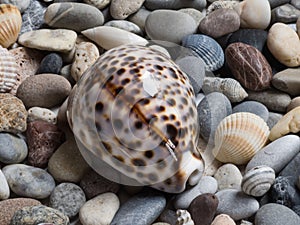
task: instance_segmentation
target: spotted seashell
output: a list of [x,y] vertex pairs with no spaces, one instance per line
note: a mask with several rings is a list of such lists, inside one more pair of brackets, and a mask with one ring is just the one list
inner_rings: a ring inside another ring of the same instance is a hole
[[124,45],[112,49],[100,56],[96,63],[88,69],[77,83],[77,87],[70,98],[67,116],[80,149],[89,164],[101,175],[116,182],[129,185],[149,185],[157,189],[174,193],[182,192],[185,188],[187,182],[191,181],[197,176],[200,180],[203,170],[203,162],[196,146],[199,134],[194,92],[186,74],[183,73],[175,63],[156,50],[138,45]]
[[242,182],[242,190],[247,194],[255,197],[259,197],[264,195],[264,194],[268,192],[272,185],[275,181],[275,172],[271,167],[265,166],[256,166],[247,172],[244,176]]
[[248,95],[246,91],[244,89],[240,84],[239,82],[234,79],[229,78],[221,79],[223,78],[213,77],[205,77],[202,87],[203,93],[208,94],[214,92],[218,92],[222,93],[232,102],[239,102],[245,99]]
[[207,15],[212,12],[218,9],[224,8],[229,9],[234,9],[239,3],[239,1],[216,1],[214,2],[208,7],[206,12],[207,14]]
[[194,222],[191,217],[190,213],[186,210],[184,210],[178,209],[176,212],[177,218],[176,225],[194,225]]
[[19,10],[16,6],[9,4],[0,4],[0,44],[1,46],[6,48],[10,46],[14,43],[15,43],[17,39],[21,29],[22,23],[22,19],[21,14]]
[[223,119],[218,126],[215,135],[215,145],[212,151],[213,155],[220,161],[224,163],[232,163],[238,165],[242,165],[247,163],[266,143],[270,132],[268,127],[264,120],[260,117],[254,114],[246,112],[232,114]]
[[16,85],[18,78],[18,74],[17,76],[18,70],[18,65],[15,58],[7,49],[0,46],[0,93],[10,92],[9,91]]
[[199,34],[193,34],[187,36],[183,38],[182,43],[183,46],[188,48],[192,50],[195,55],[201,58],[204,62],[206,66],[206,70],[213,71],[220,69],[223,66],[224,62],[224,53],[221,46],[213,39],[210,37],[205,35]]

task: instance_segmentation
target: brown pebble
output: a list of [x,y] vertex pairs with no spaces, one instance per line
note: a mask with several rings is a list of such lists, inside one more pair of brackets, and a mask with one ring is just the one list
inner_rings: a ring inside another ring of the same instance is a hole
[[298,97],[293,98],[287,108],[287,112],[288,112],[297,107],[300,106],[300,96]]

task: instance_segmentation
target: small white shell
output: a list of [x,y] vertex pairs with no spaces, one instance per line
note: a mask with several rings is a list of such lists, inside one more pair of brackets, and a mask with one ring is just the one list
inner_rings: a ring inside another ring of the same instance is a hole
[[176,211],[176,215],[178,216],[177,220],[176,225],[194,225],[194,222],[191,217],[190,213],[186,210],[183,210],[179,209]]
[[259,197],[264,195],[270,189],[272,184],[275,182],[275,171],[271,168],[267,166],[256,166],[247,172],[244,176],[242,182],[242,190],[247,194],[255,197]]
[[28,110],[28,116],[27,121],[30,122],[37,120],[42,120],[52,124],[56,124],[57,120],[57,118],[56,114],[52,111],[46,108],[37,107],[33,107]]
[[220,122],[215,133],[215,146],[212,151],[213,155],[220,161],[224,163],[232,163],[238,165],[242,165],[247,163],[266,143],[270,132],[268,127],[264,120],[260,117],[254,114],[246,112],[242,112],[229,115]]
[[237,80],[229,78],[221,79],[223,78],[213,77],[205,77],[202,87],[204,93],[207,94],[214,92],[220,92],[224,94],[231,102],[239,102],[245,99],[248,95],[247,93]]

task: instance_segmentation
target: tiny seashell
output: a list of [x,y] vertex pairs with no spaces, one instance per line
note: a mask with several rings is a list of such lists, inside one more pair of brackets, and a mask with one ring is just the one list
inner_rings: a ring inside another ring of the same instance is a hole
[[216,1],[212,3],[207,9],[206,13],[207,15],[212,12],[216,10],[221,8],[234,9],[234,7],[238,5],[239,3],[239,1]]
[[223,94],[232,102],[239,102],[245,99],[248,95],[247,93],[244,89],[240,84],[239,82],[234,79],[230,78],[226,78],[224,79],[216,77],[205,77],[202,87],[204,93],[207,94],[214,92],[219,92]]
[[7,4],[1,4],[0,7],[0,44],[1,46],[6,48],[10,46],[14,43],[15,43],[17,39],[21,29],[22,23],[22,19],[21,14],[19,10],[15,5]]
[[242,182],[242,190],[247,194],[255,197],[259,197],[264,195],[271,187],[271,186],[275,181],[275,172],[271,167],[265,166],[256,166],[247,172],[244,176]]
[[0,46],[0,93],[3,93],[8,92],[16,85],[18,77],[17,75],[18,71],[18,65],[15,58],[7,49]]
[[229,115],[220,122],[215,133],[215,145],[212,152],[216,159],[224,163],[232,163],[238,165],[242,165],[247,163],[260,149],[264,147],[268,139],[269,133],[270,133],[269,128],[265,122],[262,118],[252,113],[244,112]]
[[192,50],[194,54],[202,59],[206,65],[206,70],[213,71],[220,69],[223,66],[224,62],[224,53],[221,46],[213,39],[210,37],[206,35],[198,34],[193,34],[187,36],[183,38],[182,42],[182,46],[186,47]]
[[190,214],[187,210],[183,210],[179,209],[176,211],[176,215],[178,216],[176,223],[176,225],[194,225],[194,221],[192,219]]

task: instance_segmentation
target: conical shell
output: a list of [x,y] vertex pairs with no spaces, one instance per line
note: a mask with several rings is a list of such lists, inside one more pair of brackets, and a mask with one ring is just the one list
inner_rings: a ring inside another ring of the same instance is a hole
[[178,209],[176,212],[177,218],[176,225],[194,225],[194,222],[191,217],[190,213],[186,210],[184,210]]
[[255,197],[259,197],[264,195],[271,187],[271,186],[275,181],[275,171],[271,168],[267,166],[257,166],[248,171],[244,176],[242,182],[242,190],[247,194]]
[[22,23],[22,19],[21,14],[19,10],[16,6],[8,4],[1,4],[0,7],[0,44],[1,46],[6,48],[10,46],[14,43],[15,43],[17,39],[21,29]]
[[235,164],[240,165],[246,164],[266,143],[270,132],[268,127],[264,120],[260,117],[254,114],[246,112],[232,114],[222,120],[218,126],[215,135],[215,146],[212,151],[213,155],[220,161],[226,163],[231,163]]

